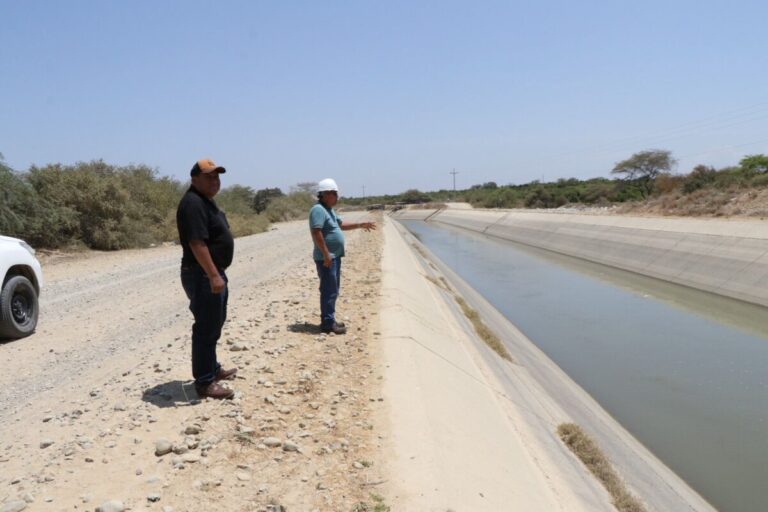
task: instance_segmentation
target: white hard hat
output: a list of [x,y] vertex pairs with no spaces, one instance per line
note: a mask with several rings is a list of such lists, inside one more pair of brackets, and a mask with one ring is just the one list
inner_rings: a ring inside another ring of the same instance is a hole
[[338,187],[335,181],[331,178],[327,178],[322,180],[318,183],[318,192],[334,191],[338,192]]

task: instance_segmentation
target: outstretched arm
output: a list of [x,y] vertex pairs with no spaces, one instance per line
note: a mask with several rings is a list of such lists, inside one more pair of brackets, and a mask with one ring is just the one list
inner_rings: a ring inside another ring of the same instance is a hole
[[377,225],[373,222],[349,223],[344,222],[340,226],[342,230],[346,231],[347,230],[359,229],[360,228],[364,229],[367,231],[375,230]]

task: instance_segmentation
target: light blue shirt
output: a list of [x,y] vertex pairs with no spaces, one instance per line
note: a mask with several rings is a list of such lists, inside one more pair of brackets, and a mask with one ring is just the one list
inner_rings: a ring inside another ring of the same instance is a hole
[[[345,242],[344,235],[341,229],[342,219],[338,217],[335,211],[331,208],[327,208],[318,202],[311,209],[309,213],[309,224],[311,229],[322,229],[322,234],[332,258],[340,258],[344,256],[344,246]],[[323,261],[323,255],[319,248],[315,245],[312,258],[316,261]]]

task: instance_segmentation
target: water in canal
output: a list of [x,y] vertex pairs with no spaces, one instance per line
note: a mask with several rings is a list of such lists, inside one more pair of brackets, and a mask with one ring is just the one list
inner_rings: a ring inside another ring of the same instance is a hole
[[435,223],[408,221],[402,223],[426,246],[488,300],[645,445],[717,508],[724,511],[749,512],[768,510],[768,315],[763,308],[616,270]]

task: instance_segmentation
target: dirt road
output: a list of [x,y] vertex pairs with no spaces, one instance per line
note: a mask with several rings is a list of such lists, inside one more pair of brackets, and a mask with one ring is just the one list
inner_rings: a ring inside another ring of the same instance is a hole
[[[42,314],[37,332],[29,338],[0,345],[5,370],[0,375],[0,508],[18,499],[27,503],[27,510],[92,510],[107,500],[118,500],[133,510],[201,510],[202,504],[216,504],[227,510],[279,510],[280,504],[301,510],[350,510],[358,501],[367,501],[378,480],[371,416],[379,406],[375,374],[368,349],[377,308],[381,234],[350,231],[339,310],[351,328],[347,337],[327,337],[316,330],[318,302],[317,281],[310,254],[311,246],[305,222],[282,224],[270,232],[236,240],[236,259],[230,270],[230,314],[218,353],[223,364],[240,366],[239,378],[231,384],[239,392],[231,402],[198,401],[191,385],[189,330],[192,320],[178,277],[180,248],[176,246],[44,260],[46,285],[41,302]],[[173,452],[158,457],[156,447],[165,452],[162,440],[168,440]]]

